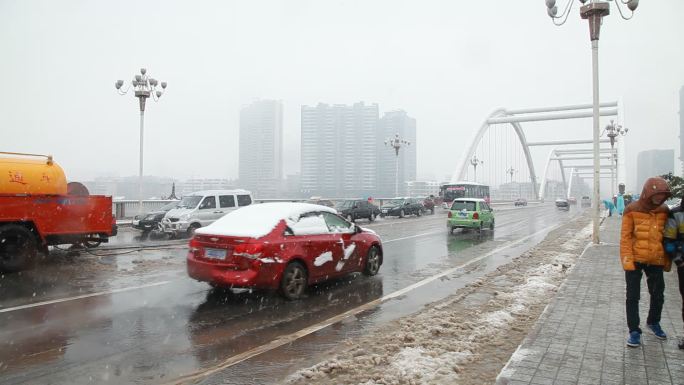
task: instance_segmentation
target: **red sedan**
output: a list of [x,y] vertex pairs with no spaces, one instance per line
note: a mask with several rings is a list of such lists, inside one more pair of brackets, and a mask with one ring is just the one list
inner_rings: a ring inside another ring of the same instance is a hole
[[187,260],[187,270],[190,277],[200,281],[205,281],[216,287],[279,289],[287,299],[299,299],[309,285],[353,272],[361,272],[370,276],[377,274],[383,261],[383,252],[380,238],[372,230],[364,229],[340,217],[335,210],[324,206],[301,203],[268,203],[244,207],[227,215],[208,226],[197,230],[190,242]]

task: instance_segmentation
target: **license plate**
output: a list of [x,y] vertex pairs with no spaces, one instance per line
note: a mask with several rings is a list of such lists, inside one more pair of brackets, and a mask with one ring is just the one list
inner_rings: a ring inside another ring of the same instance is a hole
[[381,212],[386,214],[388,211],[389,210],[381,210],[383,211]]
[[139,220],[134,220],[132,223],[133,226],[138,226],[139,224]]
[[205,248],[205,257],[211,259],[225,259],[226,255],[226,250],[222,249]]
[[467,217],[467,213],[465,212],[459,212],[459,216],[462,217]]

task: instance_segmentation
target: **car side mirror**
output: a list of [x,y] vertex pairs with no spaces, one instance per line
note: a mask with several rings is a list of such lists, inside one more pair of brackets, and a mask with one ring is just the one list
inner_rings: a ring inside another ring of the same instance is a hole
[[355,224],[354,227],[354,232],[355,234],[359,234],[359,233],[363,232],[363,229],[359,226]]

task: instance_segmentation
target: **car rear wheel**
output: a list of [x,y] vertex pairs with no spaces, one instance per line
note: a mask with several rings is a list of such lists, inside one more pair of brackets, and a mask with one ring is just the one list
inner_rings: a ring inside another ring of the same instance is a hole
[[376,218],[376,214],[375,213],[371,213],[370,218],[369,216],[369,221],[373,222]]
[[0,271],[11,272],[17,272],[28,268],[35,262],[37,250],[37,242],[36,238],[29,230],[22,226],[16,225],[5,225],[0,228]]
[[416,213],[417,218],[418,217],[422,216],[422,210],[420,209],[418,209]]
[[283,274],[280,285],[283,295],[289,300],[296,300],[302,297],[307,287],[307,274],[306,270],[302,264],[298,262],[291,262],[286,268]]
[[479,223],[478,232],[482,233],[480,232],[482,232],[484,227],[483,222],[481,222]]
[[399,214],[399,218],[403,218],[405,217],[405,213],[403,209],[402,209]]
[[489,227],[490,230],[494,230],[495,224],[494,220],[492,220]]
[[369,250],[366,258],[366,262],[363,274],[369,276],[373,276],[377,274],[379,270],[380,266],[380,254],[379,250],[376,246],[372,246]]

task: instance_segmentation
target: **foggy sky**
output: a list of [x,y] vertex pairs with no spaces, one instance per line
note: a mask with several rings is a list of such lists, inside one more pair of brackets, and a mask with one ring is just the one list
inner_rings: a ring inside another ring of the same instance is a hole
[[[285,174],[299,171],[300,106],[323,103],[379,103],[381,112],[404,108],[417,121],[418,176],[441,180],[451,175],[468,139],[490,112],[500,107],[516,108],[591,103],[591,54],[587,22],[580,19],[577,3],[564,27],[553,26],[542,1],[295,1],[115,1],[52,1],[0,0],[0,130],[2,137],[0,151],[51,153],[64,168],[70,180],[85,180],[104,175],[136,176],[138,164],[138,108],[133,95],[119,96],[113,87],[116,78],[129,82],[140,67],[146,67],[150,75],[170,84],[160,103],[149,102],[146,115],[145,174],[185,179],[191,177],[237,177],[239,108],[257,99],[278,99],[284,102]],[[642,1],[633,20],[622,21],[612,3],[612,14],[604,20],[600,44],[601,100],[608,101],[622,97],[626,111],[628,170],[634,180],[636,152],[648,149],[674,149],[678,158],[678,90],[684,83],[684,3],[680,0]],[[591,137],[591,119],[523,125],[529,141]],[[533,149],[538,174],[550,148]]]

